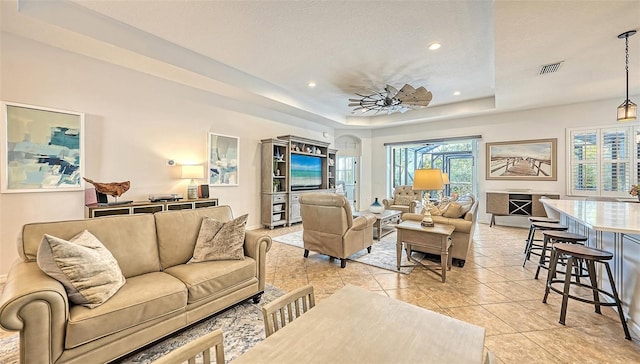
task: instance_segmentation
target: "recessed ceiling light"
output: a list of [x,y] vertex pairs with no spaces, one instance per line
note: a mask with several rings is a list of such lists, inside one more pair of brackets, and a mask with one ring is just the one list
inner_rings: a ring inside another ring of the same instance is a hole
[[432,42],[434,43],[430,43],[428,47],[429,50],[436,50],[440,48],[441,46],[442,45],[438,42]]
[[309,81],[307,85],[310,88],[312,88],[316,87],[316,82],[314,81]]
[[457,96],[461,94],[461,92],[460,91],[456,91],[452,94],[456,96]]

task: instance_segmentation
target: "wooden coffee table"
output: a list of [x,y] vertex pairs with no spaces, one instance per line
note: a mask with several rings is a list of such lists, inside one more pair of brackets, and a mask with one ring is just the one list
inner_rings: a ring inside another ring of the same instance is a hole
[[441,259],[441,263],[439,267],[441,271],[440,275],[443,283],[446,281],[446,271],[451,269],[452,256],[449,251],[452,245],[451,235],[455,229],[453,225],[436,224],[432,227],[423,227],[420,221],[405,221],[395,226],[398,232],[397,235],[396,251],[397,255],[397,270],[401,269],[402,244],[404,243],[408,260],[417,264],[403,266],[422,266],[434,272],[434,265],[429,265],[416,261],[411,258],[411,245],[420,246],[426,252],[440,255]]
[[375,216],[376,220],[374,223],[374,231],[378,235],[374,234],[374,238],[378,240],[387,235],[395,230],[392,225],[400,222],[401,216],[403,212],[398,210],[390,210],[384,210],[382,213],[376,214],[366,210],[364,211],[355,212],[352,216],[357,217],[366,214],[371,214]]

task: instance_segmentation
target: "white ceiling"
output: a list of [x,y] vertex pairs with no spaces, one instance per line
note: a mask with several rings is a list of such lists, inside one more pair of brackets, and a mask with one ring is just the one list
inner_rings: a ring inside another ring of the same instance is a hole
[[[379,127],[489,113],[612,98],[624,99],[624,41],[617,38],[618,34],[631,29],[640,29],[640,1],[258,1],[101,1],[45,2],[33,0],[19,1],[19,12],[15,0],[2,2],[2,30],[259,106],[334,127]],[[347,103],[356,94],[382,89],[387,84],[400,88],[404,83],[425,87],[434,94],[432,104],[424,109],[388,115],[353,113]],[[640,34],[630,38],[630,86],[632,95],[640,94]],[[563,61],[558,73],[538,75],[541,65]],[[439,50],[429,51],[426,47],[435,40],[443,45]],[[315,88],[306,87],[309,80],[318,84]]]

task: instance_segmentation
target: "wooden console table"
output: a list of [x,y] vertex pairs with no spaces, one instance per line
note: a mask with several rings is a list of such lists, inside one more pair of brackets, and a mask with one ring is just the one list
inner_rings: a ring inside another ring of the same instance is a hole
[[495,216],[547,216],[543,206],[539,199],[544,196],[550,199],[559,199],[559,194],[554,193],[536,192],[505,191],[497,192],[486,192],[486,212],[491,214],[491,218],[490,227],[495,225]]
[[210,207],[218,205],[218,198],[211,198],[209,199],[197,199],[189,200],[167,201],[149,202],[151,201],[142,201],[119,205],[111,205],[103,206],[96,204],[87,205],[85,208],[85,217],[90,218],[118,215],[126,215],[142,213],[152,213],[171,210],[193,209]]
[[[408,220],[396,225],[397,233],[396,253],[397,255],[397,267],[398,271],[402,267],[401,263],[402,245],[404,242],[407,255],[407,260],[411,262],[411,245],[419,246],[429,253],[439,254],[441,258],[441,262],[440,266],[442,283],[446,281],[446,271],[451,269],[452,257],[450,253],[450,249],[452,245],[451,235],[455,229],[453,225],[436,224],[432,227],[423,227],[420,221],[416,221]],[[409,265],[412,266],[420,265],[428,269],[433,271],[432,266],[415,261],[416,265]]]

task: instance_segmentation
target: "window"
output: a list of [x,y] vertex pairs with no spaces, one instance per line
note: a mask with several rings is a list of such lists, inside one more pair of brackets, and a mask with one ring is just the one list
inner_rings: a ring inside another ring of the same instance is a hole
[[583,196],[594,196],[627,197],[631,184],[637,184],[640,176],[640,128],[626,127],[609,127],[611,128],[587,129],[570,129],[569,135],[570,185],[568,189],[570,195]]
[[[445,186],[444,195],[450,195],[454,193],[460,194],[473,193],[474,189],[473,183],[475,174],[475,169],[473,156],[476,144],[475,138],[470,140],[457,140],[419,143],[386,145],[389,153],[390,177],[389,196],[393,193],[394,188],[399,185],[413,185],[414,169],[437,168],[449,174],[450,184]],[[431,191],[434,197],[438,192]]]

